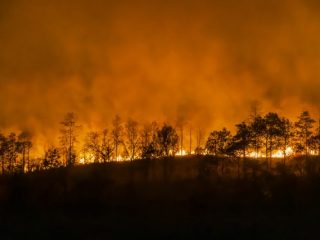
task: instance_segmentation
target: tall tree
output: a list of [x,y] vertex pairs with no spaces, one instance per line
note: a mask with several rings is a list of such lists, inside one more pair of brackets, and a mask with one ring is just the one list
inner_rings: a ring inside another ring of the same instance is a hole
[[247,150],[252,142],[252,137],[250,127],[244,122],[241,123],[236,125],[236,127],[237,131],[232,140],[232,147],[233,151],[238,151],[239,149],[242,153],[243,158],[245,158],[247,155]]
[[125,125],[126,134],[127,138],[129,153],[130,160],[134,160],[137,154],[137,152],[139,140],[138,123],[135,121],[131,119],[128,119]]
[[123,140],[123,129],[121,121],[121,118],[117,115],[116,115],[112,122],[113,126],[112,134],[113,142],[115,149],[115,159],[118,160],[118,156],[119,146],[122,142]]
[[94,159],[94,162],[100,162],[101,150],[100,141],[100,137],[98,132],[92,131],[88,133],[85,139],[84,149],[86,153],[88,153],[92,155]]
[[65,154],[65,163],[68,167],[68,165],[72,165],[75,163],[76,155],[74,146],[77,141],[77,129],[80,127],[76,125],[76,118],[74,113],[67,113],[64,118],[62,122],[60,123],[62,127],[61,128],[60,133],[61,131],[60,142],[61,144]]
[[303,150],[306,156],[307,156],[309,151],[310,137],[311,139],[312,133],[313,125],[315,122],[315,120],[311,118],[311,117],[308,111],[303,111],[298,118],[298,120],[295,124],[296,140],[296,149],[302,152]]
[[261,128],[263,123],[261,115],[261,104],[259,101],[255,100],[256,101],[252,101],[250,106],[249,123],[251,127],[252,133],[252,146],[254,150],[255,154],[255,157],[258,157],[258,153],[261,147]]
[[269,168],[271,164],[271,160],[274,148],[276,148],[278,143],[277,138],[281,137],[282,129],[282,122],[280,118],[277,113],[269,112],[271,113],[266,114],[265,119],[265,124],[266,128],[265,131],[265,135],[266,143],[265,141],[266,152],[266,156],[267,160],[268,158],[270,159],[270,163]]
[[229,143],[231,139],[231,133],[225,128],[223,128],[223,129],[219,131],[215,131],[211,132],[209,136],[206,144],[206,148],[208,152],[214,154],[215,156],[219,155],[223,155],[227,153],[227,149],[229,145]]
[[180,139],[179,144],[180,146],[179,147],[180,155],[182,155],[184,150],[184,130],[185,122],[184,118],[180,116],[177,120],[177,125],[176,125],[179,132],[178,137],[179,135],[179,141]]
[[60,159],[60,154],[58,148],[52,147],[51,147],[45,152],[45,156],[43,160],[42,165],[44,169],[56,168],[62,166]]
[[6,145],[6,141],[7,141],[5,136],[1,134],[0,135],[0,155],[1,167],[1,171],[3,175],[5,171],[5,157]]
[[94,162],[99,162],[103,161],[105,163],[111,160],[113,149],[113,145],[112,147],[111,141],[108,135],[108,130],[106,129],[101,132],[101,133],[94,131],[89,132],[86,137],[85,140],[84,148],[84,152],[93,156],[94,160]]
[[200,155],[204,154],[205,150],[204,152],[205,149],[202,146],[203,136],[203,132],[201,128],[199,127],[197,131],[196,138],[196,144],[195,153],[199,155]]
[[159,151],[158,150],[157,131],[158,133],[159,128],[157,123],[156,122],[152,122],[152,123],[145,124],[142,129],[140,135],[141,135],[140,140],[141,138],[140,150],[141,148],[141,157],[144,159],[149,159],[157,156]]
[[251,141],[252,149],[253,147],[255,153],[255,157],[258,157],[258,153],[259,153],[263,145],[263,137],[266,131],[266,124],[265,119],[260,116],[255,114],[252,118],[250,122],[250,127],[252,138],[252,143]]
[[192,152],[192,128],[190,125],[189,130],[189,153],[191,156]]
[[31,137],[31,133],[27,131],[24,131],[19,134],[18,139],[19,148],[22,155],[22,162],[21,166],[23,173],[26,169],[26,165],[27,166],[27,170],[29,170],[30,162],[30,150],[32,146]]
[[7,168],[9,172],[13,172],[15,170],[17,157],[18,155],[18,151],[17,138],[15,133],[10,133],[6,139],[5,146],[5,150],[4,155],[7,162],[8,168]]
[[206,148],[208,152],[216,156],[218,153],[219,136],[219,131],[215,131],[217,130],[211,132],[206,143]]
[[111,140],[109,136],[107,128],[102,131],[102,136],[101,153],[103,162],[106,163],[108,160],[108,163],[111,159],[114,148],[111,142]]
[[317,144],[318,156],[320,156],[320,119],[319,117],[318,124],[317,132],[316,136]]
[[290,146],[292,142],[292,138],[294,137],[293,126],[289,119],[283,117],[282,119],[281,117],[280,137],[279,140],[279,147],[281,148],[283,155],[283,162],[285,166],[287,155],[287,150]]
[[320,120],[319,118],[318,125],[318,126],[315,133],[310,137],[309,144],[310,149],[314,152],[313,153],[318,155],[319,157],[320,155]]
[[177,150],[177,146],[178,144],[179,138],[177,134],[175,129],[170,125],[166,124],[164,124],[161,129],[158,130],[157,135],[159,145],[161,154],[165,156],[174,155]]

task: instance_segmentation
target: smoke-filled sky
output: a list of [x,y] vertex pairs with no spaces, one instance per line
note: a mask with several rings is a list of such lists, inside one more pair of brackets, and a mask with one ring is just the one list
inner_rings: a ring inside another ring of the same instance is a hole
[[320,98],[320,1],[314,0],[134,0],[0,0],[0,129],[31,129],[36,135],[46,139],[58,132],[60,121],[65,113],[72,111],[76,113],[81,123],[89,128],[97,128],[109,123],[117,112],[124,119],[130,116],[140,121],[182,121],[211,128],[229,126],[247,117],[251,102],[260,101],[264,111],[278,111],[290,117],[295,116],[303,109],[313,109],[316,116]]

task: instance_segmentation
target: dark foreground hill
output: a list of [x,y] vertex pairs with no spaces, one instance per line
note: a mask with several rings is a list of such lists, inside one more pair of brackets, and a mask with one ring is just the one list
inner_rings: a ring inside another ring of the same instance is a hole
[[225,159],[198,156],[171,159],[145,160],[121,163],[97,164],[30,173],[25,175],[5,176],[0,178],[0,239],[318,239],[320,235],[320,178],[315,174],[298,176],[287,171],[267,172],[263,163],[253,162],[249,163],[230,163]]

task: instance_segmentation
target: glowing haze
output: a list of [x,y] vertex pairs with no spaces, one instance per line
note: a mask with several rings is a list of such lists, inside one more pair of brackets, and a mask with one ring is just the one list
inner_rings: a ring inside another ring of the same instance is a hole
[[37,138],[48,142],[56,140],[60,121],[65,113],[72,111],[76,113],[82,125],[89,129],[105,127],[117,112],[124,119],[130,116],[142,122],[151,120],[176,122],[182,121],[211,128],[229,126],[247,117],[251,101],[261,101],[264,111],[277,111],[290,117],[296,116],[302,108],[312,110],[316,115],[320,99],[320,3],[316,0],[267,0],[210,0],[206,1],[150,0],[139,1],[61,0],[0,0],[0,126],[3,132],[9,129],[31,129]]

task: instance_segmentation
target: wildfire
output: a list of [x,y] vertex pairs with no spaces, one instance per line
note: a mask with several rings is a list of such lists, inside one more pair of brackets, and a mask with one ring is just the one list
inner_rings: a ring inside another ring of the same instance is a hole
[[[288,156],[294,153],[292,147],[288,147],[285,152],[285,154],[284,156],[284,152],[281,150],[277,150],[272,153],[272,158],[282,158],[286,155],[287,156]],[[262,158],[266,157],[265,153],[259,152],[252,151],[254,152],[250,152],[248,156],[253,158],[258,157],[262,157]]]
[[272,154],[272,158],[283,158],[284,156],[283,151],[278,150],[273,153]]
[[188,153],[183,149],[179,151],[176,153],[176,156],[186,156]]
[[81,157],[80,155],[79,164],[84,164],[93,163],[95,158],[93,154],[89,153],[83,153]]
[[118,157],[117,155],[116,161],[124,161],[125,160],[120,154]]

